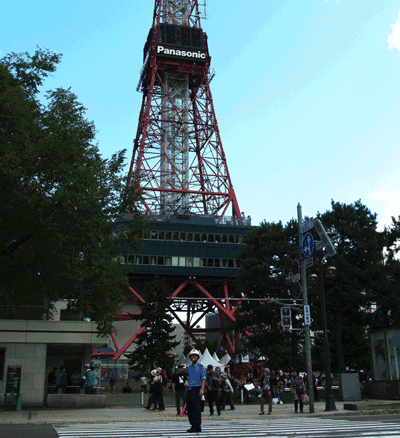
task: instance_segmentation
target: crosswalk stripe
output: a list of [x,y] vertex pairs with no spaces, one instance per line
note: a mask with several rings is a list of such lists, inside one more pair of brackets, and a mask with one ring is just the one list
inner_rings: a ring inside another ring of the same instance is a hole
[[[259,437],[278,438],[290,438],[294,436],[307,436],[307,438],[321,437],[366,438],[384,437],[391,438],[400,438],[400,423],[367,422],[343,420],[317,419],[301,418],[303,419],[255,420],[251,421],[247,420],[213,421],[203,420],[202,428],[203,434],[209,437],[228,438],[255,438]],[[136,423],[132,422],[96,424],[76,424],[65,426],[55,426],[56,431],[60,438],[110,438],[114,437],[125,438],[161,438],[166,437],[180,438],[194,436],[187,433],[188,423],[169,421],[154,421],[150,423]]]

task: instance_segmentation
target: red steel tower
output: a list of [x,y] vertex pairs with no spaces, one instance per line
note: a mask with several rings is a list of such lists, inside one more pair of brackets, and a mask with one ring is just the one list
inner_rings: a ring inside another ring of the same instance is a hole
[[176,213],[191,214],[204,214],[214,216],[219,223],[226,213],[239,223],[243,222],[229,173],[216,119],[210,87],[210,57],[207,44],[207,37],[201,27],[198,0],[155,0],[153,21],[144,50],[144,63],[142,67],[138,89],[144,92],[130,170],[131,178],[138,178],[143,192],[143,211],[154,218]]
[[[212,328],[209,332],[219,332],[228,353],[234,354],[240,340],[237,333],[233,342],[223,327],[224,323],[234,321],[239,305],[234,286],[234,278],[239,270],[233,255],[240,250],[250,223],[241,214],[230,177],[217,123],[210,88],[211,74],[207,38],[201,27],[198,0],[155,0],[153,22],[145,46],[138,90],[144,93],[129,174],[129,184],[137,182],[143,194],[142,211],[149,219],[149,238],[142,248],[140,255],[128,254],[125,261],[131,282],[128,301],[144,301],[141,295],[142,288],[157,275],[167,279],[172,288],[170,310],[198,347],[202,348],[197,335],[208,330],[198,328],[197,324],[209,311],[218,313],[221,325],[220,329]],[[118,359],[135,340],[142,328],[113,354],[105,353],[99,354]],[[128,320],[129,314],[122,314],[115,320]],[[187,223],[181,225],[178,218],[185,218]],[[196,235],[202,236],[196,242]]]

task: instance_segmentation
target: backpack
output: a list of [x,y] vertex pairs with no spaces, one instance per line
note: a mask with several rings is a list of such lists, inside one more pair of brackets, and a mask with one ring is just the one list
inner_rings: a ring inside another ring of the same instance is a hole
[[228,378],[234,391],[236,390],[237,386],[237,381],[233,376],[229,376]]

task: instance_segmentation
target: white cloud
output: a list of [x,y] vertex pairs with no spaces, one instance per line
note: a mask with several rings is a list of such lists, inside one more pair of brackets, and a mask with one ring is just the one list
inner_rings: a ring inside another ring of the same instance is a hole
[[391,25],[393,30],[391,35],[388,36],[387,42],[389,43],[389,47],[390,49],[395,48],[399,50],[400,52],[400,11],[398,15],[398,20],[396,24]]
[[386,205],[385,205],[380,213],[378,210],[378,228],[383,230],[384,226],[389,226],[392,222],[391,216],[398,218],[400,215],[400,188],[391,192],[387,192],[386,190],[381,190],[370,194],[369,197],[374,200],[384,200]]

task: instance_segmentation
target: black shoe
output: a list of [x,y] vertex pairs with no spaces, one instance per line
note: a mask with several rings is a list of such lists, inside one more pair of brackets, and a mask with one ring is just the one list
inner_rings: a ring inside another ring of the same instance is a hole
[[231,410],[235,410],[235,407],[234,406],[229,409]]
[[176,416],[180,416],[180,413],[177,413]]
[[197,433],[201,432],[201,428],[198,428],[192,427],[186,431],[189,433]]
[[150,407],[146,406],[145,409],[150,410]]
[[211,411],[210,416],[213,416],[215,414],[212,412]]
[[221,415],[221,411],[219,411],[218,414],[219,417]]

